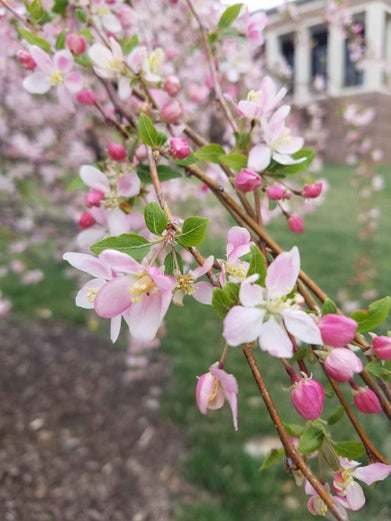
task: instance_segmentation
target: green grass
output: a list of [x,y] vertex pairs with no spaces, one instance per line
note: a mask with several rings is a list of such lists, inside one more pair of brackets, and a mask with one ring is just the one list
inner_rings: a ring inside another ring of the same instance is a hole
[[[167,320],[169,335],[163,340],[163,349],[172,356],[174,367],[174,380],[165,402],[165,410],[176,421],[182,424],[187,434],[188,457],[184,467],[185,476],[200,489],[200,493],[209,495],[196,505],[182,505],[177,512],[177,521],[253,521],[258,520],[269,521],[303,521],[313,519],[306,509],[306,496],[285,471],[282,462],[265,471],[259,471],[263,458],[248,456],[244,451],[244,444],[250,439],[276,435],[274,428],[256,389],[243,355],[239,349],[230,349],[225,366],[226,370],[235,374],[239,383],[239,431],[234,433],[229,406],[217,411],[209,411],[205,417],[198,412],[194,396],[197,376],[207,371],[209,365],[218,360],[223,347],[221,321],[211,315],[210,310],[188,299],[183,309],[172,309]],[[303,268],[336,300],[338,288],[346,286],[353,273],[352,268],[361,247],[357,240],[358,228],[353,210],[357,204],[357,194],[350,189],[348,183],[350,171],[347,167],[327,167],[325,175],[330,181],[330,190],[325,203],[314,213],[305,217],[305,233],[299,236],[289,232],[283,219],[273,221],[269,228],[270,233],[285,250],[296,244],[301,252]],[[391,266],[389,262],[391,251],[389,212],[391,197],[391,181],[386,177],[386,189],[378,197],[382,212],[379,229],[373,242],[372,252],[378,267],[379,298],[391,293]],[[257,350],[256,356],[285,422],[298,423],[302,421],[292,408],[287,390],[289,382],[278,361]],[[364,485],[367,502],[366,508],[349,516],[354,521],[366,521],[370,519],[385,521],[391,519],[391,512],[388,498],[391,491],[391,484],[390,480],[370,489]],[[391,440],[389,424],[377,415],[359,415],[376,445],[391,457]],[[334,429],[337,440],[357,439],[345,418]],[[325,417],[337,409],[338,404],[334,397],[326,406]],[[346,384],[348,400],[351,395]],[[205,255],[210,253],[204,248]]]

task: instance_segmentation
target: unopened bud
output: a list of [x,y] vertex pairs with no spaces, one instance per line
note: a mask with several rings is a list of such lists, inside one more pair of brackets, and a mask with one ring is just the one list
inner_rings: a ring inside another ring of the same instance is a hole
[[267,197],[271,200],[280,200],[285,197],[284,196],[285,192],[284,188],[281,187],[277,185],[273,185],[268,188],[267,187],[266,193]]
[[176,100],[172,100],[164,104],[160,111],[160,117],[168,123],[174,123],[178,122],[183,115],[183,111],[180,103]]
[[165,91],[169,96],[174,97],[177,95],[180,90],[180,82],[177,76],[170,76],[166,78],[166,79],[163,87]]
[[92,105],[96,103],[96,98],[95,94],[91,91],[87,89],[82,89],[77,93],[76,98],[78,102],[84,105]]
[[66,35],[66,45],[73,55],[78,56],[84,53],[87,49],[87,43],[85,37],[82,35],[80,35],[73,33]]
[[321,383],[308,377],[301,378],[297,377],[296,380],[291,389],[291,401],[299,415],[308,420],[315,420],[321,416],[323,409],[325,393],[324,389]]
[[188,143],[186,139],[185,138],[175,137],[177,138],[172,138],[170,141],[170,147],[168,151],[171,155],[178,159],[184,159],[190,155],[191,151]]
[[126,148],[124,145],[113,142],[110,142],[108,146],[108,152],[111,158],[116,161],[123,161],[126,157],[127,155]]
[[305,185],[302,191],[302,195],[306,198],[316,198],[321,194],[323,186],[321,182],[318,182],[312,185]]
[[117,15],[123,27],[127,28],[131,26],[134,18],[133,12],[130,7],[126,6],[122,6],[117,12]]
[[383,360],[391,360],[391,337],[387,336],[377,336],[373,339],[373,343],[372,346],[374,351],[378,357],[379,358]]
[[17,58],[19,62],[25,69],[29,70],[33,70],[35,69],[37,65],[36,63],[29,52],[24,50],[19,50],[17,54]]
[[235,188],[243,192],[249,192],[254,190],[258,188],[262,182],[262,178],[259,174],[252,170],[247,168],[243,168],[236,176],[235,181]]
[[89,191],[85,196],[85,202],[87,207],[89,208],[94,207],[94,206],[99,207],[104,197],[104,193],[98,190],[93,190]]
[[86,229],[94,225],[96,221],[94,217],[88,212],[84,212],[81,216],[79,220],[79,226],[81,230]]
[[343,347],[354,339],[355,333],[358,326],[357,322],[350,318],[341,315],[333,314],[327,314],[320,319],[319,327],[324,344],[334,347]]
[[145,160],[148,156],[147,147],[143,144],[139,144],[141,145],[138,145],[135,151],[135,156],[139,162],[141,162]]
[[294,232],[298,234],[299,234],[303,233],[304,229],[303,225],[303,221],[302,217],[296,214],[289,216],[287,223],[288,221],[288,227]]
[[330,377],[339,382],[346,382],[351,379],[355,373],[359,373],[363,371],[363,365],[359,357],[349,349],[340,347],[332,350],[324,362],[324,366],[327,373]]
[[353,401],[358,410],[364,413],[371,414],[382,412],[382,408],[378,398],[372,390],[367,387],[363,388],[355,388],[353,391]]

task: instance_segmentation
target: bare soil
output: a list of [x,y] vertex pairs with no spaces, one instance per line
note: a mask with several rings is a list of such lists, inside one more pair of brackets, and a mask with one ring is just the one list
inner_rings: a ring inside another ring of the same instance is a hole
[[125,354],[87,332],[70,325],[47,320],[39,323],[24,323],[18,326],[0,322],[0,521],[169,521],[173,520],[176,501],[193,501],[195,491],[178,474],[184,454],[183,432],[160,412],[160,400],[169,380],[169,364],[164,355],[154,352],[146,370],[136,371],[126,368]]

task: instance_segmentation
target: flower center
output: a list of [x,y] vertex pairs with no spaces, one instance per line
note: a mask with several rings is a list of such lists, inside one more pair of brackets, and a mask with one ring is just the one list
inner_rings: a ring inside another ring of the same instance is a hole
[[212,403],[216,398],[218,391],[220,383],[219,382],[215,377],[213,377],[214,379],[213,388],[208,399],[208,403]]
[[184,293],[188,295],[192,295],[194,292],[194,286],[193,286],[195,281],[192,277],[191,274],[185,274],[187,275],[182,275],[178,276],[177,280],[178,284],[176,289],[180,290]]
[[57,70],[53,72],[52,72],[50,76],[50,82],[52,86],[57,86],[63,83],[64,79],[64,74]]
[[145,272],[135,283],[130,290],[130,292],[132,303],[137,303],[142,299],[143,295],[151,293],[154,294],[156,293],[156,284],[150,276]]
[[223,262],[226,275],[228,277],[230,276],[240,280],[241,282],[245,279],[248,267],[248,265],[241,262],[237,264],[229,264],[224,261],[221,262]]
[[91,303],[94,303],[96,296],[97,293],[99,288],[89,288],[88,287],[87,298]]
[[247,101],[259,104],[261,99],[262,93],[262,91],[261,90],[257,91],[251,90],[250,92],[249,90],[247,97]]

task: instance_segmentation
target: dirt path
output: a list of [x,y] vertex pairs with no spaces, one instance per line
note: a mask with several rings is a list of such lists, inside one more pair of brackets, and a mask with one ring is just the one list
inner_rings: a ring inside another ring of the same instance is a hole
[[168,383],[169,371],[167,361],[161,354],[154,353],[152,362],[143,374],[132,373],[125,367],[125,353],[114,350],[88,333],[65,324],[46,321],[41,323],[25,323],[17,328],[3,322],[0,326],[0,520],[6,521],[172,521],[175,500],[191,499],[195,492],[183,482],[178,472],[183,455],[183,442],[180,430],[159,412],[160,396]]

